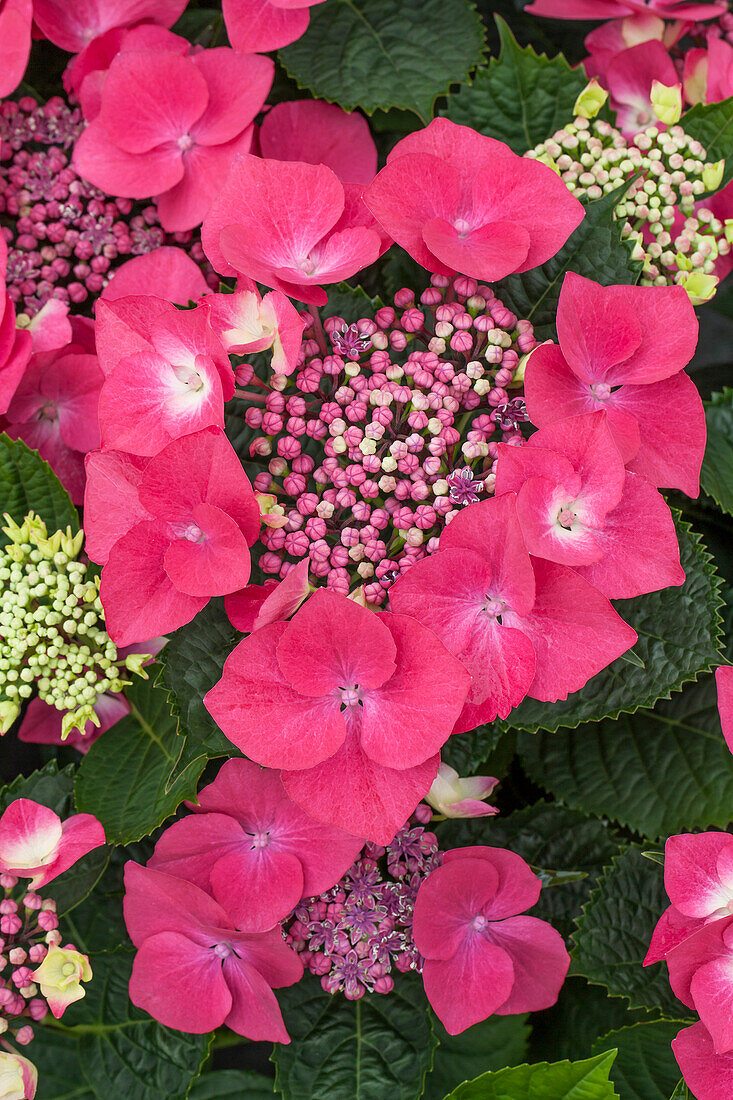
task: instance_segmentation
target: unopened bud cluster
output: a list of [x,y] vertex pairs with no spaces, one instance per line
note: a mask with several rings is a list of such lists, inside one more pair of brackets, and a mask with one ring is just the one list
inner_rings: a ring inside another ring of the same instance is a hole
[[360,858],[333,888],[320,896],[303,900],[295,909],[291,922],[285,924],[285,940],[298,952],[305,967],[320,978],[323,989],[332,994],[342,992],[348,999],[358,1000],[366,993],[390,993],[394,986],[393,969],[404,972],[422,969],[423,961],[412,938],[412,924],[415,899],[423,879],[443,861],[435,835],[418,826],[405,825],[386,848],[367,843]]
[[64,712],[63,731],[66,736],[74,727],[83,731],[88,721],[99,724],[93,705],[104,692],[120,692],[130,682],[123,677],[127,669],[145,677],[142,665],[149,655],[138,654],[122,659],[105,629],[98,578],[88,575],[88,566],[79,559],[84,534],[58,531],[49,536],[45,525],[32,511],[19,526],[6,514],[7,527],[1,528],[10,540],[0,552],[0,732],[6,732],[18,716],[22,702],[36,691],[43,701]]
[[621,190],[614,217],[622,223],[622,235],[633,249],[632,256],[643,263],[642,285],[684,284],[694,302],[705,301],[713,295],[717,281],[715,274],[716,262],[730,252],[730,226],[718,219],[701,197],[721,186],[725,164],[709,162],[704,147],[677,125],[663,131],[653,125],[629,139],[599,118],[576,117],[571,123],[525,155],[553,166],[569,189],[579,198],[596,199],[621,187],[624,181],[636,176],[628,189]]
[[62,939],[58,926],[55,901],[28,890],[12,875],[0,874],[0,995],[0,1035],[26,1046],[33,1038],[32,1023],[42,1020],[49,1011],[48,1003],[41,993],[33,972],[46,958],[49,948],[58,946]]
[[490,288],[462,275],[452,280],[436,275],[419,297],[410,289],[398,290],[393,303],[347,326],[342,318],[330,318],[305,330],[298,370],[290,377],[274,375],[266,383],[254,377],[252,366],[239,367],[238,377],[259,389],[240,393],[252,400],[244,418],[255,433],[250,455],[267,467],[254,478],[255,490],[271,496],[259,564],[265,573],[283,576],[298,561],[308,556],[310,575],[323,578],[328,587],[345,595],[360,586],[369,605],[383,604],[391,583],[414,562],[437,549],[439,534],[459,508],[492,492],[498,443],[519,439],[518,425],[527,419],[522,394],[522,361],[537,344],[530,321],[520,319],[498,299]]

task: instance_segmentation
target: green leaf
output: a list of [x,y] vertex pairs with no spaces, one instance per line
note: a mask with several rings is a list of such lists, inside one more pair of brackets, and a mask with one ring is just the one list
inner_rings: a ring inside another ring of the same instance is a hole
[[679,1069],[673,1055],[670,1044],[680,1029],[686,1025],[686,1021],[661,1020],[656,1022],[641,1023],[619,1030],[615,1030],[597,1040],[592,1051],[596,1054],[611,1048],[617,1048],[617,1055],[611,1070],[611,1077],[623,1100],[667,1100],[675,1087],[679,1076]]
[[38,1086],[34,1100],[94,1100],[94,1094],[83,1081],[78,1054],[78,1040],[68,1035],[55,1030],[52,1026],[43,1026],[35,1029],[35,1035],[31,1049],[28,1053],[38,1072]]
[[623,998],[609,996],[605,989],[589,984],[583,977],[575,976],[566,979],[555,1006],[531,1016],[532,1030],[528,1058],[533,1061],[564,1058],[572,1060],[590,1057],[595,1039],[608,1032],[609,1028],[621,1028],[646,1019],[651,1015],[643,1010],[631,1010]]
[[695,1100],[688,1088],[683,1078],[678,1083],[674,1091],[668,1100]]
[[237,1070],[217,1070],[203,1075],[196,1079],[188,1095],[188,1100],[266,1100],[274,1096],[274,1080],[256,1072]]
[[319,982],[308,975],[296,985],[277,993],[291,1039],[290,1046],[276,1045],[272,1058],[276,1066],[276,1088],[286,1100],[408,1100],[417,1100],[422,1094],[426,1074],[430,1069],[436,1043],[421,981],[416,975],[397,976],[394,990],[387,995],[369,994],[351,1003],[342,994],[330,995],[323,991]]
[[619,659],[590,680],[583,689],[561,702],[549,704],[526,699],[513,712],[505,727],[535,732],[539,729],[553,731],[561,727],[573,728],[584,722],[597,721],[651,706],[720,663],[720,580],[711,557],[699,537],[685,521],[676,520],[682,565],[687,577],[683,585],[631,599],[614,601],[615,610],[638,632],[639,639],[633,649],[643,662],[643,668]]
[[204,705],[204,695],[220,680],[225,660],[243,636],[231,625],[225,613],[223,599],[214,599],[191,622],[175,632],[161,654],[162,670],[162,681],[168,691],[173,714],[179,718],[178,729],[180,736],[176,747],[174,776],[194,762],[216,757],[236,755],[237,750],[221,731]]
[[371,318],[378,309],[382,308],[383,304],[379,297],[371,298],[361,286],[352,287],[347,283],[343,282],[327,288],[328,304],[318,310],[321,318],[340,316],[348,323],[355,322],[363,317]]
[[55,759],[51,761],[27,777],[19,775],[11,783],[0,790],[0,814],[4,812],[10,803],[20,798],[33,800],[51,809],[61,817],[69,816],[73,811],[73,780],[75,769],[73,763],[60,770]]
[[449,97],[447,109],[442,113],[456,123],[468,126],[486,135],[507,143],[517,154],[522,154],[549,138],[572,119],[575,100],[586,85],[587,79],[581,67],[572,69],[562,54],[550,59],[544,54],[538,55],[531,46],[521,49],[505,20],[495,16],[501,43],[501,54],[476,73],[472,84],[461,88],[456,94]]
[[148,680],[133,685],[126,694],[132,712],[119,722],[92,746],[79,767],[74,787],[77,807],[80,811],[92,813],[102,822],[108,841],[115,844],[125,844],[149,834],[177,809],[184,799],[195,797],[197,781],[206,762],[203,757],[192,763],[169,785],[168,781],[180,750],[175,719],[171,716],[165,691]]
[[722,159],[726,160],[724,175],[720,187],[724,187],[733,175],[733,96],[722,101],[708,105],[696,104],[681,118],[680,124],[687,134],[701,142],[706,151],[708,162],[715,162]]
[[630,250],[621,238],[621,227],[613,220],[613,212],[628,184],[627,180],[620,188],[595,201],[587,203],[585,218],[556,255],[545,264],[524,273],[511,275],[494,284],[495,293],[505,305],[520,317],[532,321],[537,340],[556,339],[555,321],[560,291],[565,274],[569,269],[603,285],[620,284],[636,284],[640,274],[640,265],[631,260]]
[[665,966],[660,963],[644,968],[642,962],[647,952],[655,925],[669,902],[664,889],[662,868],[643,858],[640,848],[631,845],[614,860],[594,890],[578,921],[573,940],[571,973],[583,975],[592,983],[605,986],[611,995],[627,998],[631,1008],[661,1009],[671,1016],[684,1016],[686,1010],[670,990]]
[[490,1072],[460,1086],[444,1100],[541,1100],[612,1100],[618,1096],[608,1078],[615,1052],[611,1051],[594,1058],[578,1062],[542,1063],[503,1069],[497,1072]]
[[733,389],[726,387],[722,393],[713,393],[709,402],[705,402],[707,430],[707,443],[701,473],[701,484],[703,489],[726,514],[733,515]]
[[481,62],[484,42],[483,24],[469,0],[400,0],[399,5],[390,0],[330,0],[311,9],[309,28],[300,39],[279,52],[281,63],[300,88],[308,89],[315,97],[338,103],[348,111],[359,107],[368,113],[398,107],[414,111],[425,124],[431,119],[435,97],[447,93],[451,84],[466,82],[472,69]]
[[[48,463],[41,458],[37,451],[31,450],[22,440],[11,440],[4,432],[0,437],[0,517],[6,512],[18,523],[32,510],[45,522],[50,532],[70,526],[74,532],[80,527],[78,514],[68,494]],[[0,545],[7,542],[7,537],[0,532]]]
[[568,805],[612,819],[655,841],[677,832],[713,827],[726,828],[731,819],[733,803],[733,758],[722,737],[714,680],[710,675],[671,700],[661,701],[653,711],[643,711],[583,727],[578,731],[560,730],[551,734],[519,735],[519,753],[530,776]]
[[535,868],[585,872],[587,878],[550,889],[544,888],[532,914],[549,921],[565,935],[570,935],[574,919],[589,896],[593,884],[614,855],[619,851],[620,843],[603,823],[576,811],[550,802],[539,802],[521,810],[495,818],[446,822],[436,827],[442,848],[479,844],[508,848],[517,853]]
[[140,844],[126,848],[121,847],[112,849],[109,862],[106,869],[89,894],[78,906],[64,916],[63,923],[65,934],[82,951],[93,959],[98,953],[109,951],[129,942],[122,909],[124,890],[123,876],[125,863],[130,859],[144,864],[153,849],[142,851]]
[[53,880],[53,884],[50,890],[55,901],[59,916],[63,916],[73,910],[88,896],[102,876],[108,864],[109,858],[109,850],[105,845],[90,852],[57,878]]
[[524,1014],[513,1016],[494,1016],[469,1028],[458,1035],[449,1035],[439,1020],[434,1019],[433,1023],[439,1043],[435,1056],[433,1069],[427,1079],[424,1100],[440,1100],[459,1084],[487,1070],[498,1070],[509,1064],[520,1063],[526,1056],[529,1033],[528,1015]]
[[208,1054],[209,1036],[188,1034],[163,1027],[130,1002],[128,987],[134,952],[126,949],[96,955],[92,961],[94,977],[86,987],[85,999],[71,1006],[63,1018],[71,1039],[78,1038],[78,1050],[81,1072],[93,1096],[100,1100],[119,1098],[126,1100],[156,1100],[186,1097],[191,1080],[198,1074]]

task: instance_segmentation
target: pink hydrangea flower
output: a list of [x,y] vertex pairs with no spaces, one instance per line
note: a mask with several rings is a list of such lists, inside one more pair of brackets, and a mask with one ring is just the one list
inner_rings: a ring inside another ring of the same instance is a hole
[[733,1094],[733,1052],[722,1054],[716,1053],[712,1038],[702,1022],[698,1022],[680,1031],[671,1044],[674,1055],[688,1087],[698,1100],[728,1100]]
[[236,155],[250,150],[253,119],[260,109],[270,88],[274,71],[271,59],[257,56],[243,56],[228,48],[218,48],[183,57],[168,51],[122,52],[111,63],[102,89],[101,109],[77,142],[74,159],[78,172],[106,192],[133,198],[156,197],[162,227],[171,231],[188,230],[201,223]]
[[672,45],[680,35],[682,24],[665,25],[664,20],[648,11],[642,11],[633,15],[617,18],[598,26],[586,36],[584,42],[591,56],[583,62],[585,70],[589,77],[603,77],[611,60],[618,54],[641,43],[655,40],[661,42],[666,46]]
[[116,269],[99,297],[107,302],[132,296],[146,296],[152,287],[158,297],[168,302],[185,306],[209,293],[210,289],[199,266],[183,249],[172,246],[162,246],[146,254],[132,258]]
[[427,998],[449,1034],[457,1034],[494,1014],[503,1015],[542,1010],[555,1003],[571,962],[561,935],[545,921],[521,914],[537,902],[541,889],[540,881],[521,857],[505,849],[477,846],[444,852],[443,863],[422,882],[415,902],[413,932],[416,945],[425,960],[422,973]]
[[0,0],[0,99],[9,96],[22,81],[28,62],[31,43],[31,26],[33,18],[33,0]]
[[230,362],[210,323],[206,305],[186,311],[176,309],[172,304],[157,298],[124,298],[109,304],[100,302],[97,308],[100,361],[106,375],[99,399],[99,423],[103,449],[142,455],[154,455],[173,440],[211,426],[224,428],[224,400],[232,395],[234,383]]
[[603,83],[610,93],[610,102],[617,115],[617,126],[627,136],[633,135],[653,125],[660,129],[666,128],[654,112],[651,97],[653,82],[657,81],[668,87],[676,86],[681,82],[674,64],[665,46],[657,38],[638,44],[620,52],[611,59],[606,68]]
[[244,53],[268,52],[289,44],[302,36],[309,25],[309,8],[324,0],[223,0],[222,10],[229,40],[236,49]]
[[82,503],[85,482],[84,454],[100,446],[98,415],[99,398],[104,378],[96,355],[85,351],[82,344],[74,342],[60,349],[32,355],[6,412],[7,424],[6,431],[11,438],[21,438],[47,461],[66,488],[75,504]]
[[214,782],[200,790],[193,815],[176,822],[163,833],[147,866],[194,883],[216,899],[240,931],[261,932],[273,927],[293,910],[301,898],[315,896],[331,888],[354,862],[364,842],[336,827],[314,820],[290,799],[277,772],[264,769],[247,760],[231,759],[224,764]]
[[433,633],[407,616],[372,612],[345,597],[319,588],[289,622],[268,624],[241,641],[227,660],[221,680],[205,697],[206,707],[231,741],[252,759],[268,767],[283,768],[282,779],[288,795],[315,818],[382,844],[388,842],[428,791],[439,767],[438,751],[448,737],[464,703],[469,676]]
[[225,610],[230,621],[235,628],[244,633],[251,633],[269,624],[286,620],[292,616],[311,591],[308,573],[308,559],[303,559],[291,568],[283,580],[279,582],[272,580],[266,581],[264,585],[250,585],[239,591],[225,596]]
[[729,748],[733,753],[733,667],[727,666],[722,666],[717,669],[715,674],[718,699],[718,706],[724,738]]
[[712,831],[698,834],[682,834],[670,837],[665,846],[664,882],[671,904],[657,923],[644,964],[649,965],[662,959],[709,922],[733,915],[733,836],[725,832]]
[[304,969],[296,953],[284,943],[279,927],[257,935],[239,932],[219,904],[205,892],[185,880],[128,862],[125,868],[124,916],[129,935],[137,949],[129,989],[131,1001],[167,1027],[200,1035],[224,1025],[254,1041],[290,1042],[273,989],[291,985],[301,978]]
[[491,793],[499,782],[497,778],[485,776],[461,777],[458,772],[443,761],[437,775],[426,797],[426,802],[439,813],[448,818],[469,818],[495,815],[499,812],[496,807],[486,804],[485,800]]
[[256,290],[241,289],[232,294],[211,294],[206,301],[211,327],[229,354],[248,355],[272,348],[272,372],[284,375],[292,374],[298,363],[305,322],[287,297],[278,291],[270,292],[262,298]]
[[260,127],[258,136],[260,152],[267,159],[305,162],[326,165],[344,182],[367,186],[377,173],[377,149],[364,116],[358,112],[347,112],[337,105],[315,100],[294,100],[277,104],[268,111]]
[[534,15],[560,19],[610,19],[632,15],[647,11],[666,19],[707,19],[724,14],[727,10],[726,2],[698,3],[688,0],[534,0],[524,9]]
[[34,0],[33,13],[36,24],[45,37],[61,48],[73,53],[81,52],[91,41],[113,28],[128,27],[147,20],[169,28],[177,20],[186,6],[186,0],[125,0],[124,4],[116,0],[84,0],[70,3],[65,0]]
[[323,305],[328,299],[321,285],[342,281],[376,260],[383,248],[383,241],[372,217],[360,198],[361,187],[343,184],[328,166],[242,156],[237,159],[205,218],[201,233],[204,250],[215,269],[223,274],[239,273],[307,303]]
[[490,281],[542,264],[557,252],[584,217],[583,206],[573,197],[556,174],[539,162],[517,156],[505,144],[439,117],[423,130],[405,136],[390,153],[387,163],[364,193],[364,201],[387,233],[427,270],[446,276],[458,272]]
[[31,334],[26,331],[17,329],[13,302],[6,289],[5,279],[7,267],[7,243],[0,232],[0,413],[6,412],[24,372],[32,352],[33,342]]
[[[706,439],[704,410],[697,388],[683,370],[695,352],[699,326],[687,293],[680,287],[601,286],[570,271],[564,278],[557,313],[559,346],[548,343],[536,348],[526,363],[525,394],[530,420],[541,428],[570,416],[602,409],[607,412],[608,424],[627,467],[658,487],[678,488],[695,498],[699,492],[699,475]],[[670,417],[675,422],[674,434],[669,431]]]
[[250,571],[249,547],[256,541],[259,530],[259,511],[250,483],[225,435],[219,428],[209,428],[174,441],[146,463],[113,452],[90,454],[88,469],[91,485],[85,498],[86,550],[103,566],[100,593],[110,637],[121,647],[151,636],[163,635],[188,622],[215,596],[238,590],[246,584]]
[[681,567],[677,537],[670,510],[663,498],[645,478],[624,469],[623,461],[606,422],[606,412],[598,411],[556,422],[534,433],[524,447],[500,444],[496,473],[496,493],[517,492],[517,514],[528,551],[534,556],[571,566],[610,599],[626,598],[684,583],[685,575]]
[[22,798],[11,802],[0,818],[0,869],[3,873],[31,879],[30,888],[36,890],[53,880],[89,852],[105,843],[105,833],[101,824],[92,814],[74,814],[63,821],[50,809],[31,800]]
[[507,493],[463,509],[442,533],[438,552],[418,562],[390,588],[391,607],[400,614],[413,616],[433,631],[471,674],[471,686],[455,731],[467,730],[498,717],[504,718],[527,694],[547,702],[564,698],[636,643],[636,633],[619,617],[607,599],[571,568],[538,559],[530,560],[517,516],[515,494]]

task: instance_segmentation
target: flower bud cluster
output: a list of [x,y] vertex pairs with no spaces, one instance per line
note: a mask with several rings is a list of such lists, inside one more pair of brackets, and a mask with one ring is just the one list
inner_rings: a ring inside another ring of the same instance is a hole
[[578,118],[525,155],[548,162],[577,197],[595,199],[620,187],[625,180],[636,177],[621,196],[614,215],[622,224],[622,235],[633,249],[633,258],[643,261],[642,285],[660,285],[684,284],[693,298],[704,300],[713,294],[716,281],[714,274],[716,261],[730,252],[730,227],[716,216],[700,198],[720,186],[724,165],[710,162],[703,146],[677,125],[663,131],[653,125],[629,139],[600,118]]
[[436,837],[419,826],[405,825],[386,848],[368,842],[360,858],[337,885],[318,897],[302,900],[284,926],[285,941],[298,952],[307,970],[320,977],[323,989],[330,993],[343,992],[349,1000],[360,999],[366,992],[388,994],[394,987],[392,968],[402,972],[422,969],[422,960],[412,939],[412,922],[415,899],[422,880],[442,862]]
[[[439,533],[460,507],[492,492],[498,442],[518,439],[518,424],[527,419],[521,392],[521,359],[537,345],[530,322],[520,320],[486,287],[467,277],[434,277],[417,302],[413,290],[400,289],[393,304],[348,326],[338,316],[306,328],[298,368],[291,378],[275,374],[263,391],[242,393],[250,402],[245,418],[255,434],[249,453],[268,466],[253,481],[257,492],[275,497],[262,538],[265,549],[259,564],[266,574],[285,576],[292,565],[308,556],[310,573],[343,595],[362,584],[366,603],[379,606],[399,573],[437,547]],[[237,370],[242,383],[261,384],[247,364]]]
[[44,523],[32,511],[19,527],[6,513],[7,526],[2,529],[10,541],[0,552],[0,732],[6,732],[19,714],[21,705],[36,689],[41,699],[64,713],[63,735],[76,728],[83,732],[87,721],[100,725],[93,705],[104,692],[120,692],[130,682],[124,678],[126,670],[147,678],[142,665],[150,656],[138,653],[122,659],[104,627],[103,611],[99,596],[99,578],[88,575],[88,566],[79,559],[84,534],[58,531],[49,537]]
[[58,929],[55,901],[28,890],[16,877],[8,874],[0,874],[0,886],[2,890],[0,905],[0,1035],[26,1046],[34,1038],[32,1023],[43,1020],[50,1008],[35,979],[34,970],[42,964],[51,948],[60,945],[62,937]]
[[71,163],[71,149],[85,126],[81,111],[58,96],[41,105],[30,97],[0,103],[0,216],[7,215],[13,222],[1,228],[8,245],[7,288],[18,309],[18,324],[31,319],[50,297],[77,305],[100,293],[118,263],[166,244],[178,243],[187,249],[216,289],[219,281],[206,261],[199,239],[190,232],[167,235],[160,225],[156,209],[125,198],[111,198],[80,177]]

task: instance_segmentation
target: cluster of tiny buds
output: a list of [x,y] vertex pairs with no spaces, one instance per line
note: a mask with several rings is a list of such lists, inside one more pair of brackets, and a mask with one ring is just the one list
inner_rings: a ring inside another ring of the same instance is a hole
[[718,187],[723,179],[724,164],[708,162],[704,147],[678,125],[662,130],[653,125],[629,139],[602,119],[577,117],[573,122],[525,155],[550,163],[574,195],[595,199],[622,186],[625,180],[636,176],[615,207],[615,216],[622,224],[622,235],[633,247],[632,257],[643,262],[642,284],[663,286],[673,283],[688,285],[691,275],[712,277],[717,259],[730,253],[733,224],[721,222],[700,198]]
[[190,232],[168,235],[161,229],[155,205],[144,206],[125,198],[111,198],[78,176],[71,162],[71,148],[83,129],[84,121],[79,109],[58,96],[41,105],[30,97],[0,103],[0,214],[10,215],[13,225],[1,229],[8,245],[7,284],[10,296],[19,308],[19,324],[27,323],[50,297],[77,305],[100,293],[118,263],[166,244],[181,244],[201,267],[214,290],[219,283],[204,255],[199,241]]
[[249,454],[267,466],[253,480],[258,493],[271,494],[280,523],[271,515],[262,537],[264,548],[259,564],[265,573],[285,576],[294,563],[308,556],[312,575],[324,578],[328,587],[344,594],[362,585],[367,604],[380,605],[398,574],[437,548],[440,532],[460,507],[493,491],[498,442],[522,442],[519,426],[527,417],[521,392],[524,358],[537,344],[530,322],[521,320],[486,287],[467,277],[434,277],[418,299],[412,289],[399,290],[393,303],[348,326],[340,316],[322,320],[309,314],[297,370],[291,377],[276,375],[262,381],[248,363],[238,367],[239,393],[248,403],[244,418],[254,434]]
[[75,727],[83,731],[87,721],[99,724],[93,705],[104,692],[120,692],[130,682],[122,677],[126,670],[147,678],[142,665],[150,658],[148,654],[135,654],[122,658],[105,630],[97,577],[87,576],[88,565],[78,559],[83,541],[83,530],[73,536],[70,529],[48,535],[45,524],[32,512],[18,525],[6,513],[3,531],[9,540],[0,553],[0,732],[6,732],[18,716],[22,702],[36,690],[41,699],[64,713],[63,732],[65,736]]
[[412,938],[413,909],[419,887],[424,878],[442,862],[435,835],[418,826],[412,827],[408,824],[401,829],[386,848],[368,842],[359,859],[336,886],[322,895],[301,901],[284,925],[284,939],[298,952],[305,967],[320,978],[323,989],[331,994],[342,992],[348,999],[357,1000],[367,992],[387,994],[394,988],[393,969],[403,972],[422,969],[422,960]]
[[0,874],[0,885],[4,892],[0,905],[0,1036],[7,1036],[22,1045],[27,1045],[33,1038],[33,1028],[29,1022],[40,1022],[50,1010],[33,979],[32,968],[40,965],[46,957],[49,947],[60,945],[62,937],[58,929],[55,901],[18,886],[18,878],[8,874]]

